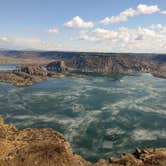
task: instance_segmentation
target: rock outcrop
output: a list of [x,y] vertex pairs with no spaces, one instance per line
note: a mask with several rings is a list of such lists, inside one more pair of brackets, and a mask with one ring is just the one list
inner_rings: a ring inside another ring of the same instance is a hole
[[136,149],[134,153],[127,153],[123,154],[120,158],[111,157],[107,160],[102,159],[97,163],[93,164],[85,160],[80,156],[73,153],[70,144],[65,140],[61,134],[53,130],[48,128],[44,129],[31,129],[17,130],[15,126],[11,125],[4,124],[3,120],[0,116],[0,166],[30,166],[34,165],[39,166],[166,166],[166,148],[152,149],[143,149],[145,150]]
[[150,149],[144,149],[142,150],[137,148],[134,153],[125,153],[119,158],[114,157],[110,157],[107,161],[105,160],[101,160],[97,163],[93,165],[95,166],[165,166],[166,164],[166,148]]
[[[4,81],[12,83],[18,86],[27,86],[40,81],[48,79],[50,77],[59,77],[70,76],[75,77],[96,74],[106,75],[117,74],[127,74],[133,72],[150,73],[157,77],[166,78],[166,55],[156,55],[150,54],[146,55],[142,54],[130,54],[100,53],[96,53],[62,52],[26,52],[22,51],[6,52],[8,51],[0,52],[0,56],[4,55],[8,58],[14,58],[19,60],[24,58],[28,56],[32,60],[33,64],[20,67],[18,70],[7,72],[0,72],[0,81]],[[52,62],[45,64],[41,63],[39,58],[43,58],[49,60],[45,62]],[[39,60],[39,61],[33,61],[34,57]],[[48,71],[44,70],[43,66],[45,66]]]
[[22,131],[17,130],[15,126],[11,125],[8,125],[4,124],[2,118],[0,118],[0,166],[30,166],[34,165],[41,166],[87,166],[90,164],[79,156],[78,155],[74,155],[71,148],[69,143],[65,140],[61,134],[51,129],[30,129],[20,130]]
[[[63,72],[67,70],[68,72],[72,71],[73,72],[91,73],[93,72],[101,74],[105,74],[124,73],[137,72],[150,73],[156,76],[166,78],[166,62],[164,61],[158,61],[151,58],[145,56],[123,55],[119,54],[113,55],[101,55],[95,54],[91,55],[87,54],[83,55],[82,54],[69,57],[65,56],[60,57],[57,61],[51,63],[46,66],[49,71],[54,71]],[[63,62],[63,65],[61,65],[61,62]],[[65,69],[64,71],[64,67],[65,65]]]
[[62,60],[63,61],[58,61],[52,62],[50,63],[46,66],[47,70],[51,71],[60,72],[64,72],[68,70],[68,67],[64,64],[66,63]]
[[22,72],[29,74],[30,75],[47,76],[48,75],[47,71],[44,69],[45,68],[39,65],[25,65],[27,66],[22,66],[18,68],[19,69],[14,71],[15,73],[19,72],[17,73]]
[[26,66],[22,66],[17,69],[18,70],[10,71],[1,71],[0,74],[0,81],[8,82],[20,87],[21,86],[28,86],[32,85],[32,84],[43,80],[47,80],[48,78],[48,74],[46,70],[41,66],[35,65],[28,65]]

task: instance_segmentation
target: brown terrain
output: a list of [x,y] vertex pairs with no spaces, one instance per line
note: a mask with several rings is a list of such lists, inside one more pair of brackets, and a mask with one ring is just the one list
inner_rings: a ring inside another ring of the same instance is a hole
[[33,63],[38,64],[42,64],[44,65],[49,63],[53,61],[52,60],[47,58],[42,58],[30,57],[26,57],[22,58],[12,57],[0,56],[0,64],[35,64]]
[[12,71],[1,71],[0,74],[0,79],[1,81],[11,83],[15,85],[20,87],[21,86],[29,86],[35,83],[39,82],[43,80],[47,80],[48,79],[47,72],[41,67],[43,66],[35,65],[30,65],[28,66],[23,66],[19,67],[19,69]]
[[152,149],[146,149],[142,150],[137,148],[134,153],[124,153],[120,158],[115,157],[111,157],[107,160],[103,159],[100,160],[96,163],[91,163],[83,159],[81,156],[74,154],[70,145],[64,138],[61,134],[53,130],[48,128],[44,129],[32,129],[30,128],[22,130],[17,130],[15,126],[11,125],[5,124],[2,118],[0,116],[0,166],[34,166],[32,165],[41,166],[166,166],[166,148]]
[[52,58],[39,56],[39,54],[35,52],[27,51],[0,51],[0,64],[20,64],[22,65],[29,64],[27,65],[32,64],[44,65],[49,63],[53,61],[53,59]]
[[[49,72],[47,75],[47,77],[54,76],[56,77],[69,76],[92,75],[90,74],[94,73],[108,75],[120,73],[125,74],[135,72],[150,73],[157,77],[166,78],[166,54],[142,54],[106,53],[99,53],[65,52],[55,52],[25,51],[0,51],[0,64],[19,64],[25,67],[32,68],[33,65],[33,70],[43,72],[38,67],[38,66],[42,67],[46,67]],[[43,77],[43,75],[32,72],[28,73],[24,70],[23,71],[21,66],[21,70],[12,72],[12,73],[7,72],[5,73],[1,71],[0,74],[0,80],[14,83],[15,85],[30,85],[33,83],[46,79],[45,73]],[[17,84],[17,79],[19,83]]]

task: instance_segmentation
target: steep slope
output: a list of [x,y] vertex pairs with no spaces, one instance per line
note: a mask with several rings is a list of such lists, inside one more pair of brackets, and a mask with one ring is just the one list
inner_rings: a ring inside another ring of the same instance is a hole
[[94,164],[86,161],[81,157],[73,153],[69,143],[64,139],[62,135],[55,131],[49,128],[45,129],[31,129],[17,130],[15,126],[11,125],[4,124],[3,120],[0,116],[0,166],[30,166],[34,165],[41,166],[127,166],[166,166],[166,148],[154,149],[148,149],[142,150],[138,149],[133,153],[127,153],[121,156],[121,158],[114,158],[112,157],[107,160],[101,159],[98,163]]
[[[162,62],[157,60],[152,59],[148,57],[141,56],[127,55],[115,54],[117,55],[100,55],[94,54],[93,56],[91,55],[85,55],[79,54],[81,55],[74,56],[74,55],[69,58],[65,56],[60,59],[56,60],[59,61],[63,61],[63,63],[68,71],[73,71],[73,70],[81,72],[94,72],[102,74],[124,73],[137,72],[141,72],[150,73],[156,76],[166,78],[166,62]],[[52,69],[56,69],[57,63],[53,62],[49,64],[48,63],[47,68],[48,70],[52,71]],[[57,68],[61,68],[61,71],[65,71],[63,70],[63,66],[58,65],[60,66]]]
[[[57,66],[60,65],[54,62],[59,61],[60,64],[66,65],[68,69],[73,71],[73,69],[83,72],[94,72],[107,74],[127,72],[135,71],[142,72],[146,72],[151,73],[156,76],[166,78],[166,54],[145,54],[123,53],[98,53],[92,52],[94,53],[86,52],[68,52],[48,51],[44,52],[40,51],[6,51],[2,50],[4,51],[0,51],[0,64],[4,64],[8,63],[9,64],[13,63],[22,64],[38,64],[47,65],[51,63],[50,68],[52,68],[53,64]],[[61,61],[63,62],[65,63],[61,63]]]
[[2,118],[0,120],[0,166],[30,166],[34,165],[45,166],[78,166],[78,165],[82,166],[86,166],[90,165],[83,159],[79,156],[73,154],[72,150],[68,142],[59,133],[54,131],[51,129],[27,129],[20,131],[19,131],[12,125],[8,125],[4,124]]

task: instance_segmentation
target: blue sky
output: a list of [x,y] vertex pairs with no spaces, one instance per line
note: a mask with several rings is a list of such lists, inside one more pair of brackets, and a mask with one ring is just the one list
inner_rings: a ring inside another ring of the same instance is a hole
[[[119,52],[166,52],[166,38],[166,27],[165,23],[166,17],[166,0],[95,0],[69,0],[71,1],[63,0],[0,0],[0,48],[19,49],[33,49],[52,50],[87,51]],[[150,46],[157,45],[158,49]],[[162,43],[158,44],[159,40]],[[146,43],[143,46],[142,43]]]

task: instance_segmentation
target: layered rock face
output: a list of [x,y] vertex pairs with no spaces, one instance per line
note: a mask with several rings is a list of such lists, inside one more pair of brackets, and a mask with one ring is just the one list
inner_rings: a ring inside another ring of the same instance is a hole
[[96,72],[102,74],[123,73],[135,71],[142,72],[146,72],[151,73],[156,76],[166,78],[166,54],[145,54],[123,53],[105,53],[71,52],[64,52],[48,51],[44,52],[36,51],[0,51],[0,64],[14,63],[17,64],[39,64],[44,66],[46,65],[50,71],[57,71],[58,73],[66,71],[66,69],[71,72],[75,71],[84,72]]
[[63,60],[59,61],[57,61],[49,63],[46,67],[49,71],[62,72],[64,72],[68,70],[68,68]]
[[[58,61],[63,61],[63,66],[59,65],[59,67],[63,72],[63,67],[65,63],[65,68],[69,70],[68,71],[72,70],[84,72],[94,72],[104,74],[123,73],[127,73],[135,71],[138,72],[143,72],[152,73],[153,75],[166,78],[166,62],[164,61],[158,61],[158,60],[143,56],[126,55],[115,54],[117,55],[100,55],[96,54],[90,55],[89,54],[85,55],[79,54],[81,55],[73,55],[69,57],[65,56],[58,57]],[[47,65],[48,70],[54,69],[54,71],[57,67],[56,66],[56,61],[55,63],[51,63]]]
[[138,149],[133,153],[125,153],[119,158],[110,157],[107,161],[102,159],[97,163],[93,164],[89,162],[84,160],[82,157],[77,155],[73,153],[69,143],[65,140],[61,134],[49,128],[45,129],[31,129],[17,130],[15,126],[11,125],[4,124],[3,120],[4,119],[0,118],[0,166],[30,166],[34,165],[39,166],[166,166],[166,148],[154,149],[148,149],[142,150]]

